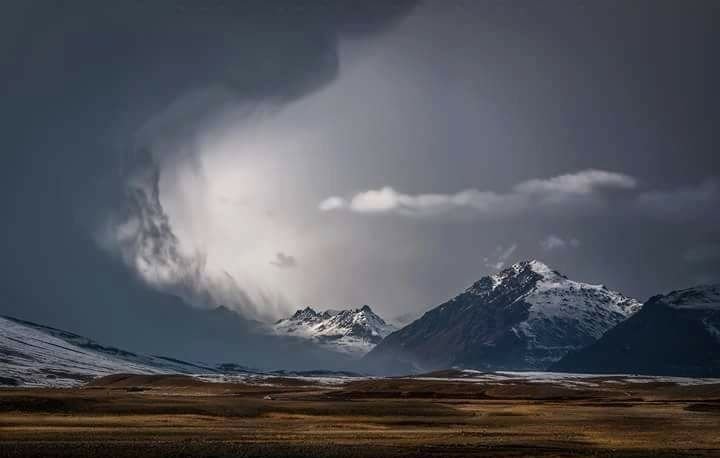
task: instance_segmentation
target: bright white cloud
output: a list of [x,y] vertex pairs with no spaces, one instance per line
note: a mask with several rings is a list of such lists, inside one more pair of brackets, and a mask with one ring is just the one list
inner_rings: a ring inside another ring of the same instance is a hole
[[335,196],[326,199],[322,201],[319,205],[319,209],[323,211],[330,211],[344,208],[347,204],[343,198]]
[[382,213],[395,212],[406,215],[427,216],[443,213],[460,208],[467,208],[478,212],[495,213],[509,209],[512,204],[511,199],[506,196],[500,196],[492,192],[482,192],[472,189],[453,194],[424,194],[412,195],[400,193],[389,187],[385,187],[379,190],[370,190],[356,194],[351,200],[348,208],[354,212],[363,213]]
[[352,209],[358,212],[383,212],[401,208],[406,206],[415,205],[408,200],[414,199],[410,196],[399,194],[393,189],[389,187],[385,187],[379,190],[372,190],[357,194],[352,199],[350,205]]
[[630,176],[624,174],[594,169],[590,169],[575,173],[561,175],[547,179],[533,179],[516,185],[514,189],[516,192],[528,194],[585,195],[590,194],[602,188],[607,189],[613,188],[618,189],[634,189],[637,185],[637,180]]
[[375,190],[369,190],[357,193],[348,200],[335,196],[326,199],[320,203],[319,208],[324,211],[339,210],[348,210],[359,213],[394,213],[413,216],[432,216],[462,210],[478,215],[505,216],[518,213],[526,209],[534,203],[559,203],[569,198],[593,195],[602,189],[632,189],[638,184],[634,178],[623,174],[592,169],[545,179],[534,179],[519,183],[508,193],[499,193],[474,189],[468,189],[452,194],[403,194],[388,186]]

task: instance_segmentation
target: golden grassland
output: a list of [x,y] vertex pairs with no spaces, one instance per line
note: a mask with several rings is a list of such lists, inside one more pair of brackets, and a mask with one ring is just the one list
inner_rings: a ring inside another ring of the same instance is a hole
[[333,386],[280,378],[253,383],[208,383],[182,376],[116,376],[103,378],[81,389],[0,389],[0,456],[96,456],[131,457],[160,456],[321,457],[444,456],[633,457],[720,456],[720,385],[679,386],[671,383],[625,383],[609,380],[588,388],[566,387],[558,384],[522,382],[473,382],[446,380],[390,379],[360,380]]

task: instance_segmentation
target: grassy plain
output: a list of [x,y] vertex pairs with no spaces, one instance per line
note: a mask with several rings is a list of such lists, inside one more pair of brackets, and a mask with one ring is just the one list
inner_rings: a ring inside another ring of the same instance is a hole
[[720,456],[720,384],[682,386],[672,383],[631,383],[616,379],[584,379],[584,385],[511,381],[475,382],[456,380],[395,378],[360,380],[332,385],[287,378],[273,378],[245,383],[209,383],[183,376],[117,376],[103,378],[83,388],[65,389],[0,389],[0,457],[41,456],[106,456],[139,458],[153,456],[231,457],[438,457],[442,456],[525,457],[641,457]]

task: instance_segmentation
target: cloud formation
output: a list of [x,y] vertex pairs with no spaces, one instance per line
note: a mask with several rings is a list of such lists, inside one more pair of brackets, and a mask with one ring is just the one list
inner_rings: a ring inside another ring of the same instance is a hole
[[433,216],[457,211],[486,216],[506,216],[516,214],[525,210],[533,204],[560,204],[574,199],[591,197],[603,190],[615,189],[626,190],[637,187],[637,180],[630,176],[619,173],[593,169],[589,169],[544,179],[533,179],[516,184],[509,193],[468,189],[452,194],[429,193],[425,194],[404,194],[389,186],[357,193],[349,199],[338,196],[329,197],[319,204],[319,209],[324,211],[347,210],[358,213],[372,213],[379,214],[392,213],[410,216]]
[[269,263],[279,268],[284,269],[293,268],[297,266],[297,260],[294,256],[286,254],[282,252],[277,252],[274,260]]
[[500,270],[505,267],[509,259],[517,249],[518,247],[517,243],[514,243],[507,247],[500,246],[496,247],[494,254],[495,261],[490,262],[490,258],[484,258],[485,265],[496,270]]
[[515,186],[514,190],[519,193],[529,194],[558,195],[588,195],[602,188],[632,189],[637,186],[637,180],[630,176],[624,174],[594,169],[590,169],[570,174],[561,175],[547,179],[532,179]]
[[541,247],[546,251],[550,251],[567,248],[567,247],[576,248],[580,246],[580,242],[577,238],[573,238],[566,240],[554,234],[550,234],[544,239],[540,243]]
[[328,211],[345,208],[346,204],[345,200],[339,197],[330,197],[321,202],[318,208],[323,211]]

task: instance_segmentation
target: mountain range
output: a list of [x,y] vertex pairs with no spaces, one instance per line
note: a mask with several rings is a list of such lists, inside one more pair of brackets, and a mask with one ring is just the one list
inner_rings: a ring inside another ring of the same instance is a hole
[[275,332],[279,334],[295,336],[313,341],[342,353],[358,356],[364,355],[396,329],[393,325],[387,323],[367,305],[358,308],[342,310],[328,310],[319,312],[310,307],[306,307],[297,311],[288,318],[277,321],[274,326]]
[[542,370],[561,359],[568,352],[582,348],[596,341],[607,331],[639,310],[640,303],[602,285],[594,285],[571,280],[536,259],[517,263],[499,273],[481,278],[456,297],[432,309],[411,324],[391,334],[365,356],[364,361],[369,368],[386,372],[424,371],[457,366],[486,370]]
[[210,381],[239,381],[250,379],[284,376],[315,377],[345,377],[358,375],[352,372],[323,369],[309,370],[266,370],[248,367],[233,363],[222,363],[218,364],[189,362],[163,356],[141,354],[102,344],[81,335],[51,327],[7,316],[0,316],[0,387],[5,386],[69,387],[81,385],[98,377],[116,374],[183,374],[195,376]]
[[[269,334],[257,342],[271,342],[279,351],[309,359],[294,366],[277,366],[255,370],[236,364],[223,364],[221,360],[253,364],[243,356],[253,353],[253,346],[246,346],[231,359],[204,350],[202,363],[134,352],[106,345],[71,332],[10,317],[0,317],[0,386],[75,386],[99,376],[118,373],[166,374],[177,373],[216,377],[279,374],[315,369],[337,371],[332,355],[343,358],[343,370],[382,374],[405,374],[455,367],[486,371],[517,370],[716,377],[720,377],[720,285],[699,286],[653,297],[644,304],[606,287],[572,280],[537,260],[519,262],[495,274],[483,277],[457,296],[437,306],[403,328],[397,330],[366,305],[354,309],[317,311],[308,306],[271,325]],[[233,311],[221,307],[198,313],[215,333],[218,343],[232,338],[238,322],[248,324]]]
[[639,312],[609,331],[598,341],[584,348],[569,354],[550,368],[553,370],[575,372],[610,373],[634,373],[660,375],[675,375],[699,377],[720,376],[720,285],[709,285],[686,289],[652,297]]

